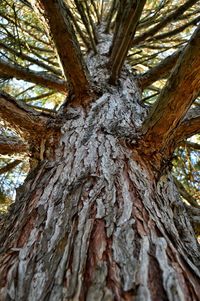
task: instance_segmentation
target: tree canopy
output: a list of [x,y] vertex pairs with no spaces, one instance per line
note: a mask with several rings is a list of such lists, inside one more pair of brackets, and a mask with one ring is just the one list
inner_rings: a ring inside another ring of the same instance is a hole
[[[95,79],[95,65],[89,66],[87,62],[88,58],[105,52],[107,59],[102,62],[102,66],[109,71],[102,75],[110,85],[116,85],[126,66],[137,81],[143,94],[142,105],[151,108],[149,115],[142,129],[146,148],[152,147],[154,152],[160,153],[166,142],[177,147],[173,158],[174,174],[180,192],[183,197],[190,205],[198,207],[200,196],[198,191],[200,182],[199,165],[199,153],[200,147],[198,134],[200,130],[200,97],[200,2],[195,0],[179,1],[174,0],[146,1],[113,0],[109,1],[102,0],[30,1],[23,0],[19,1],[7,0],[0,5],[0,91],[1,120],[0,127],[0,176],[2,200],[3,208],[9,203],[8,197],[14,198],[14,190],[23,180],[29,168],[28,158],[31,152],[26,143],[27,134],[33,136],[35,131],[42,133],[47,130],[46,121],[49,116],[53,118],[57,115],[63,103],[77,101],[87,102],[95,94],[100,94],[103,88]],[[103,45],[106,49],[101,49],[101,40],[104,35],[108,43]]]
[[199,153],[200,149],[200,0],[48,0],[5,0],[0,7],[0,183],[0,299],[5,301],[80,300],[141,300],[198,301],[200,293],[200,262],[198,238],[200,234]]

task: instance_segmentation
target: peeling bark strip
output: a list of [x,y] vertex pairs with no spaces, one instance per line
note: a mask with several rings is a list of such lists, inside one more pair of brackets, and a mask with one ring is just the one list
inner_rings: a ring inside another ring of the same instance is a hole
[[6,93],[0,92],[0,104],[1,108],[0,113],[0,117],[4,120],[15,129],[18,133],[30,134],[32,139],[39,134],[40,136],[48,134],[47,133],[47,124],[48,118],[39,113],[20,101],[15,100],[15,99]]
[[78,42],[75,35],[73,28],[69,20],[65,6],[62,0],[33,0],[31,1],[37,13],[39,13],[42,18],[43,22],[48,28],[48,30],[54,41],[64,74],[68,80],[69,86],[69,92],[70,94],[74,93],[76,97],[87,98],[90,94],[90,89],[87,72],[82,59],[81,53]]
[[140,93],[133,79],[126,78],[125,80],[120,79],[119,86],[110,88],[86,110],[79,106],[67,107],[68,113],[72,112],[77,115],[67,119],[61,130],[59,141],[54,147],[55,157],[46,157],[27,179],[25,185],[18,193],[18,198],[1,233],[0,284],[0,301],[7,301],[85,301],[115,301],[140,300],[155,301],[198,301],[200,296],[199,249],[186,211],[180,200],[171,175],[165,174],[157,180],[156,172],[152,166],[136,148],[131,148],[130,143],[137,137],[136,133],[147,113],[145,108],[140,105]]
[[40,85],[54,90],[65,94],[67,93],[67,84],[65,81],[58,78],[54,76],[48,74],[44,75],[43,73],[39,72],[35,72],[26,68],[6,62],[0,59],[0,71],[4,74],[11,77],[15,77],[16,79],[20,79]]
[[151,145],[151,151],[159,150],[169,144],[170,137],[173,136],[174,132],[178,127],[182,118],[184,117],[193,101],[198,95],[200,91],[200,26],[197,28],[183,52],[180,56],[175,67],[172,72],[165,86],[161,92],[156,102],[153,106],[149,115],[143,125],[144,140],[147,145]]

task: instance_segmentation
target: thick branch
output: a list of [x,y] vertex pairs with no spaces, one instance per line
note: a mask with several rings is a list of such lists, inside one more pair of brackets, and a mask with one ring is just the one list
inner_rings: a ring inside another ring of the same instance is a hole
[[71,93],[73,89],[74,94],[78,97],[81,96],[82,98],[87,97],[90,93],[90,88],[88,80],[87,75],[86,69],[83,62],[80,49],[72,26],[70,22],[66,11],[65,6],[62,0],[37,0],[33,0],[31,1],[37,13],[39,12],[42,19],[45,24],[50,32],[56,47],[59,58],[65,75],[68,80],[69,84],[69,89]]
[[152,151],[158,150],[167,145],[171,136],[173,135],[181,120],[185,115],[194,100],[198,95],[200,90],[200,25],[191,38],[188,44],[179,58],[175,67],[172,72],[170,77],[160,94],[157,101],[153,106],[143,126],[144,140],[150,146]]
[[181,141],[194,135],[200,133],[200,107],[196,107],[190,110],[189,110],[185,117],[176,130],[173,136],[173,140],[176,141],[176,144],[180,143]]
[[[110,79],[111,83],[115,83],[116,79],[118,78],[123,64],[128,52],[129,47],[135,33],[135,30],[139,20],[145,4],[146,0],[139,1],[135,0],[136,1],[127,1],[127,4],[125,5],[124,1],[121,1],[119,9],[119,12],[123,11],[120,22],[119,26],[120,27],[116,26],[116,31],[114,37],[110,60],[109,65],[110,63],[111,69],[111,75]],[[123,9],[122,8],[123,5]]]
[[56,91],[67,94],[67,83],[64,81],[54,76],[52,76],[42,73],[33,71],[23,67],[6,62],[0,59],[0,72],[8,76],[13,77],[37,84]]
[[6,164],[7,165],[1,168],[0,169],[0,175],[7,172],[11,171],[11,170],[21,163],[21,160],[14,160],[13,162]]
[[27,144],[26,144],[21,140],[15,137],[6,137],[2,135],[0,135],[0,154],[3,155],[10,155],[16,153],[23,153],[28,151],[28,149]]
[[41,138],[47,129],[46,125],[48,120],[48,118],[43,116],[39,113],[32,109],[28,106],[20,101],[16,100],[6,93],[0,92],[0,105],[1,109],[0,113],[0,117],[5,121],[13,128],[18,132],[21,133],[28,134],[33,138],[37,136]]
[[139,43],[144,42],[145,39],[151,36],[151,37],[161,30],[164,27],[172,21],[175,20],[181,15],[189,8],[195,4],[199,0],[188,0],[186,3],[181,6],[176,10],[171,13],[162,19],[162,21],[150,29],[151,30],[146,31],[141,35],[135,38],[132,43],[132,47],[139,44]]
[[76,28],[77,33],[79,34],[81,38],[88,50],[91,49],[90,41],[87,38],[82,30],[82,29],[79,25],[76,18],[69,8],[67,7],[69,6],[65,5],[65,10],[66,8],[67,13],[71,19],[75,28]]
[[178,51],[176,52],[162,60],[158,65],[152,68],[143,74],[139,76],[138,81],[140,86],[142,90],[154,83],[154,82],[163,78],[167,75],[169,74],[169,73],[176,63],[181,53],[181,51]]

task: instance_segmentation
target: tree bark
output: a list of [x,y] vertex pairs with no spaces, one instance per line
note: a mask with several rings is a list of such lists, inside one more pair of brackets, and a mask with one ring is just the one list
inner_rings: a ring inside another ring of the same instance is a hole
[[145,108],[140,105],[140,93],[135,83],[130,79],[120,80],[120,85],[105,93],[89,107],[85,108],[78,106],[66,109],[71,112],[62,128],[58,142],[52,143],[53,151],[44,150],[43,159],[29,175],[24,185],[18,191],[16,203],[11,209],[8,222],[4,224],[1,236],[0,285],[0,301],[19,301],[102,300],[115,300],[190,301],[199,300],[200,293],[199,270],[199,248],[185,208],[181,202],[168,167],[163,168],[162,173],[157,171],[149,158],[145,157],[137,145],[137,131],[147,113]]

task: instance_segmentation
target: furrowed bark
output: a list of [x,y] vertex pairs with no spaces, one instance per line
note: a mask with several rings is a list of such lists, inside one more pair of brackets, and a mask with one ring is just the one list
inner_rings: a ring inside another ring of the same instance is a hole
[[163,78],[168,75],[176,63],[181,53],[181,50],[180,50],[176,52],[162,60],[157,66],[153,67],[143,74],[139,75],[138,78],[138,82],[142,90],[154,83],[154,82]]
[[158,300],[167,301],[198,301],[200,293],[199,250],[186,210],[179,198],[171,175],[166,173],[158,180],[154,173],[154,169],[139,151],[128,147],[125,143],[126,133],[133,133],[141,120],[141,114],[145,114],[145,109],[138,103],[139,93],[134,82],[127,78],[117,87],[113,87],[111,92],[107,92],[94,102],[87,112],[79,106],[67,109],[76,111],[76,118],[66,119],[61,131],[59,143],[54,144],[55,156],[50,160],[46,159],[29,175],[23,188],[18,191],[18,198],[2,228],[1,235],[0,280],[0,300],[5,301],[68,301],[83,300],[92,301],[96,300],[123,301],[139,300],[152,301]]
[[23,67],[6,62],[0,59],[0,71],[4,74],[11,77],[16,77],[14,78],[19,79],[37,84],[45,87],[59,92],[65,94],[67,94],[67,84],[65,81],[55,77],[51,75],[33,71]]
[[16,100],[12,97],[6,93],[0,92],[0,107],[1,105],[0,117],[19,133],[24,135],[28,134],[31,138],[32,139],[36,136],[42,137],[43,135],[47,135],[48,131],[47,126],[48,117],[43,116],[36,111],[32,109],[28,106],[22,102]]
[[104,37],[105,43],[97,45],[99,52],[97,56],[89,54],[87,62],[94,79],[101,93],[87,108],[75,102],[60,110],[59,116],[62,120],[62,126],[57,133],[56,140],[50,135],[46,138],[47,142],[42,145],[43,153],[38,164],[28,176],[23,186],[18,189],[16,202],[10,208],[9,215],[1,221],[0,244],[0,301],[84,301],[137,301],[198,301],[200,296],[199,249],[187,212],[181,201],[172,177],[166,165],[158,171],[156,166],[152,163],[152,157],[145,156],[141,148],[145,148],[139,132],[147,113],[147,107],[141,105],[141,92],[134,77],[129,77],[129,70],[124,65],[123,76],[119,79],[117,87],[107,84],[108,72],[106,65],[109,46],[108,36]]
[[181,15],[189,8],[193,6],[194,4],[198,2],[198,0],[188,0],[186,3],[181,6],[176,10],[171,13],[167,16],[163,18],[161,22],[156,25],[148,31],[145,31],[142,35],[138,36],[133,40],[131,45],[132,47],[137,45],[144,41],[149,37],[155,35],[158,31],[164,27],[172,21],[175,20]]
[[[115,84],[116,79],[119,77],[121,69],[127,55],[130,44],[135,33],[136,28],[144,7],[146,0],[139,1],[135,0],[136,1],[127,1],[127,4],[122,1],[121,5],[125,4],[126,5],[123,9],[123,14],[121,18],[119,26],[116,27],[116,32],[114,36],[113,44],[111,50],[111,54],[109,63],[111,71],[110,82]],[[118,9],[121,10],[121,7]]]
[[170,138],[178,128],[181,121],[187,112],[193,101],[198,96],[200,89],[200,25],[192,36],[188,44],[185,48],[170,76],[165,86],[162,90],[156,102],[153,106],[145,121],[142,129],[144,136],[144,142],[149,148],[146,152],[152,153],[168,146]]
[[196,107],[194,108],[189,110],[185,117],[176,130],[173,136],[174,141],[176,141],[176,145],[177,144],[186,139],[196,134],[200,133],[200,107]]
[[21,153],[28,152],[28,145],[26,144],[21,140],[15,137],[6,137],[2,135],[0,135],[0,154],[3,155],[11,155],[17,153]]
[[35,1],[37,0],[32,0],[31,2],[38,15],[38,12],[44,23],[47,26],[55,44],[56,48],[62,67],[64,73],[68,81],[69,85],[69,94],[74,93],[77,99],[79,96],[83,99],[89,97],[90,93],[90,87],[87,72],[83,62],[80,49],[72,26],[69,20],[69,18],[65,9],[65,6],[62,0],[57,0],[55,1],[51,0],[47,1],[43,0]]

